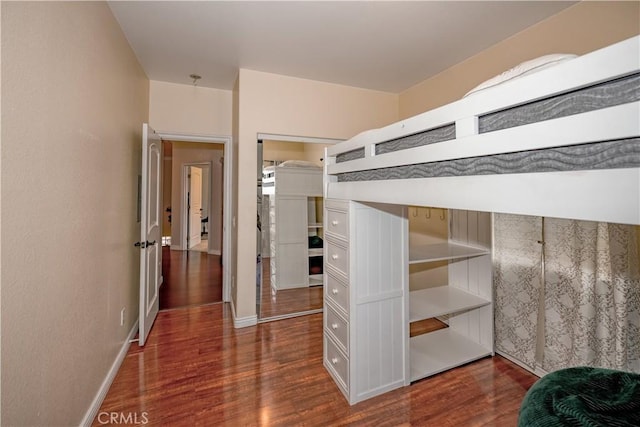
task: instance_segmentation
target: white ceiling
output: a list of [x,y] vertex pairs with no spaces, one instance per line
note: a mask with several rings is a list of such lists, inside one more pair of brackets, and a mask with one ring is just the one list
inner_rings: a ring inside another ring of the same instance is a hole
[[183,1],[113,1],[109,4],[148,77],[152,80],[191,84],[190,73],[202,75],[199,86],[231,90],[241,68],[365,88],[398,93],[575,3],[562,1],[470,1],[359,1],[276,2],[214,1],[195,2]]

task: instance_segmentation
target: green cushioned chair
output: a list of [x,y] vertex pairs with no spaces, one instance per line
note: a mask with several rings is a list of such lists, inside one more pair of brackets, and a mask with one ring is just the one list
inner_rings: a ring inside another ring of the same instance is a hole
[[521,406],[518,421],[518,427],[541,427],[564,426],[606,427],[629,426],[640,427],[640,375],[631,373],[607,369],[584,367],[577,367],[555,371],[538,380],[527,392]]

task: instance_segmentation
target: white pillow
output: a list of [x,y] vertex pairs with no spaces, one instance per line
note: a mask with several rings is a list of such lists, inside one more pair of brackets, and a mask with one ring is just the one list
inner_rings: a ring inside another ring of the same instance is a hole
[[497,85],[507,81],[533,73],[575,58],[577,57],[577,55],[571,54],[549,54],[530,60],[523,62],[512,68],[480,84],[464,95],[465,97],[477,92]]

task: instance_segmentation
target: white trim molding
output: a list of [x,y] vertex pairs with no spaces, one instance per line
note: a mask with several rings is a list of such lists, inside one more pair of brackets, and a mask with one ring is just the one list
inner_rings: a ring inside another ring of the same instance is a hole
[[277,134],[263,133],[257,133],[257,139],[262,140],[271,140],[289,142],[315,143],[328,144],[335,144],[345,141],[342,139],[325,138],[311,137],[297,136]]
[[[234,223],[235,213],[233,209],[232,188],[233,190],[233,156],[232,137],[223,135],[212,135],[194,134],[165,131],[155,131],[164,140],[172,141],[193,142],[213,143],[224,144],[223,179],[224,183],[223,200],[223,224],[222,247],[221,253],[225,253],[223,264],[223,302],[231,302],[231,278],[232,274],[231,267],[235,253],[231,238]],[[171,250],[182,250],[182,247],[172,245]]]
[[108,392],[110,387],[114,380],[118,372],[120,367],[124,360],[130,347],[132,341],[138,331],[139,326],[139,322],[136,321],[125,340],[111,367],[108,372],[90,406],[80,424],[82,426],[91,426]]
[[237,317],[233,300],[232,299],[230,303],[231,307],[232,315],[234,327],[236,329],[248,327],[257,325],[258,322],[257,315],[247,316],[240,318]]

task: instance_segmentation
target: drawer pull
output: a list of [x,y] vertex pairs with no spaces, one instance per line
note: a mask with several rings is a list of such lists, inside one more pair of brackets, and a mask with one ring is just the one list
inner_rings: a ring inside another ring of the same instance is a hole
[[332,291],[333,294],[336,295],[337,295],[339,291],[338,290],[337,288],[333,288]]
[[334,328],[334,330],[338,329],[338,325],[337,323],[333,323],[331,326],[333,330]]
[[336,220],[332,220],[331,223],[333,226],[336,226],[340,223]]
[[332,254],[331,258],[334,260],[337,260],[338,259],[338,255],[336,254]]
[[334,364],[334,365],[338,363],[338,358],[335,357],[331,359],[332,364]]

